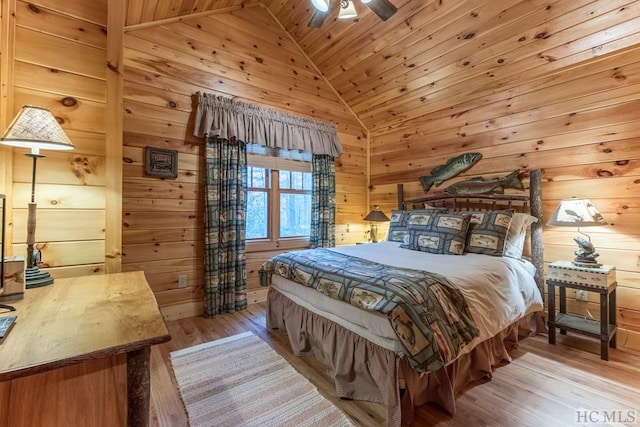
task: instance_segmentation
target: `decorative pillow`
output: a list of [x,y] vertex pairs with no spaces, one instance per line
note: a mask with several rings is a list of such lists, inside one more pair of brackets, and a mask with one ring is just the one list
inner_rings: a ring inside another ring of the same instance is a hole
[[411,211],[403,210],[392,210],[391,213],[388,234],[387,241],[403,242],[406,234],[407,236],[407,221]]
[[444,210],[435,208],[437,209],[404,210],[392,210],[391,215],[387,240],[397,242],[403,242],[407,239],[408,233],[407,226],[411,215],[415,213],[415,215],[441,212]]
[[506,242],[504,252],[504,256],[515,258],[521,258],[523,254],[524,244],[525,243],[527,230],[530,225],[538,221],[539,220],[535,217],[525,213],[514,213],[511,222],[506,238]]
[[471,217],[466,244],[466,251],[472,253],[485,254],[495,256],[502,256],[504,252],[506,238],[512,219],[513,211],[509,210],[499,210],[497,211],[488,211],[470,212]]
[[401,247],[426,252],[437,254],[462,255],[464,252],[466,237],[469,225],[470,216],[466,214],[446,213],[440,212],[427,215],[422,213],[410,216],[408,224],[409,237]]

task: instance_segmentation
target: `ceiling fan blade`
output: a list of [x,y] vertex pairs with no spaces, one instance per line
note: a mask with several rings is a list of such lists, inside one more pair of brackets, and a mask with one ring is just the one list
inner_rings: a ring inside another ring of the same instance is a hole
[[365,5],[374,12],[381,20],[385,21],[391,17],[392,15],[396,13],[397,9],[389,0],[372,0]]
[[328,16],[329,12],[323,12],[316,10],[314,10],[313,14],[308,24],[308,27],[312,28],[316,28],[321,27],[324,22]]

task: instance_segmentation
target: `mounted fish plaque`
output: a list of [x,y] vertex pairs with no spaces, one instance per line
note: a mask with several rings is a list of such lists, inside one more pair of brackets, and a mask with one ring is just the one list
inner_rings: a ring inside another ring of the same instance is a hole
[[519,170],[516,170],[503,177],[499,178],[486,179],[482,177],[475,177],[468,180],[457,182],[444,189],[445,193],[456,195],[483,194],[497,193],[502,195],[504,192],[504,188],[512,188],[520,190],[524,190],[524,187],[519,178]]
[[421,177],[419,179],[426,193],[434,184],[437,187],[445,181],[456,176],[470,168],[478,162],[482,157],[482,153],[466,153],[447,160],[445,164],[437,166],[432,170],[430,175]]

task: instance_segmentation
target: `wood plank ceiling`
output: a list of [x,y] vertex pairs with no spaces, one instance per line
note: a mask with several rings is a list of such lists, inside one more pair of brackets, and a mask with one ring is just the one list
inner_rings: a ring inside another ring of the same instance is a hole
[[[358,0],[354,1],[359,16],[351,20],[337,20],[337,0],[331,0],[332,9],[322,28],[307,28],[307,23],[312,13],[311,0],[263,0],[262,4],[282,24],[372,134],[381,134],[411,124],[411,120],[428,115],[431,120],[463,113],[454,106],[474,107],[497,101],[496,94],[503,97],[523,82],[539,79],[576,64],[640,42],[640,2],[627,0],[594,1],[588,0],[563,1],[557,0],[392,0],[399,11],[384,23]],[[242,0],[129,0],[127,26],[211,10],[243,7]]]

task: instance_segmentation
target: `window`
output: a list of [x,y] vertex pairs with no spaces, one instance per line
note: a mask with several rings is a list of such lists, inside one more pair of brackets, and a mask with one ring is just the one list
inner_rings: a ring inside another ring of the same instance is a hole
[[276,244],[282,240],[308,240],[310,234],[311,212],[311,194],[312,182],[311,165],[306,162],[287,160],[256,156],[249,156],[246,237],[248,241],[259,242],[272,242]]
[[282,171],[272,171],[278,174],[279,192],[279,237],[287,238],[303,236],[307,238],[310,234],[311,214],[311,192],[312,178],[311,173],[281,170]]
[[269,170],[264,168],[248,167],[248,182],[247,205],[246,232],[246,239],[267,239],[269,236],[269,213],[270,185]]

